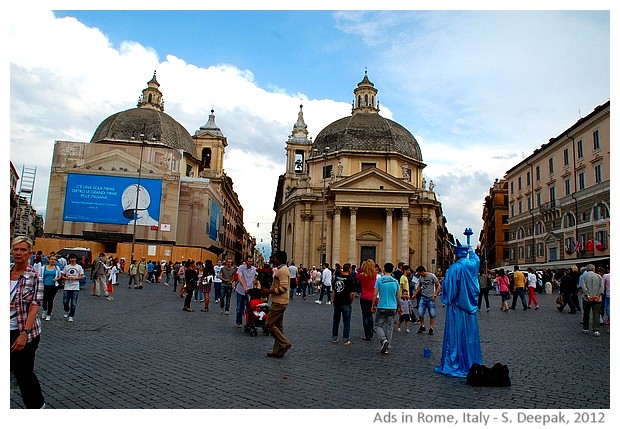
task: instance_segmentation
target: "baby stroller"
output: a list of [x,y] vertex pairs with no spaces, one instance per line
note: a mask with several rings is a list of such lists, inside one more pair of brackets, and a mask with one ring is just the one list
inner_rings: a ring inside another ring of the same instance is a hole
[[244,331],[252,336],[257,336],[258,334],[257,328],[261,327],[264,335],[269,335],[269,333],[265,326],[269,311],[269,307],[268,303],[263,301],[262,296],[262,292],[260,288],[248,289],[246,296],[246,323],[244,329]]

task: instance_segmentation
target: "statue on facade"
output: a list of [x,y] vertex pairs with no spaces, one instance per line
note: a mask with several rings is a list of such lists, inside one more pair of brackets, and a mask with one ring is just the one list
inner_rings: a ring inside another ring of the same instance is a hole
[[426,190],[426,185],[427,183],[425,178],[423,178],[422,181],[422,190]]
[[433,181],[434,180],[430,180],[429,185],[429,190],[430,192],[434,192],[434,189],[435,185]]
[[407,163],[404,163],[402,167],[402,178],[406,180],[406,181],[410,181],[410,174]]
[[339,159],[338,163],[338,167],[337,165],[338,171],[338,177],[342,177],[343,173],[343,165],[341,161]]

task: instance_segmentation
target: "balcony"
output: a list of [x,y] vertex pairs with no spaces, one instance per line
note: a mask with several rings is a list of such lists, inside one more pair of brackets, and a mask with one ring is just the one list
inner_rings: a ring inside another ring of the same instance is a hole
[[551,200],[551,201],[544,203],[540,205],[540,211],[541,213],[545,213],[551,211],[555,209],[557,205],[557,200]]

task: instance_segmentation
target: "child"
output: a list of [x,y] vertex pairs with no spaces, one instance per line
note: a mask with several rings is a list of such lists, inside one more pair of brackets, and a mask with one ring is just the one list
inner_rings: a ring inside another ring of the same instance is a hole
[[116,258],[112,259],[112,264],[109,270],[107,289],[108,295],[107,300],[112,301],[114,300],[114,290],[116,285],[118,285],[118,281],[119,267],[118,262]]
[[401,289],[401,311],[397,327],[397,332],[401,332],[401,327],[402,322],[405,322],[405,329],[408,334],[410,331],[409,326],[411,321],[413,310],[409,297],[407,289]]

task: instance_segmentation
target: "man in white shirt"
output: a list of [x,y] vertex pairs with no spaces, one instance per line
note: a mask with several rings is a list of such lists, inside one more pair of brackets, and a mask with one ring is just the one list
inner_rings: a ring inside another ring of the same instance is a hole
[[80,288],[80,281],[84,276],[84,270],[80,265],[76,263],[76,255],[72,253],[69,256],[69,263],[64,268],[62,275],[64,282],[63,304],[64,308],[64,317],[68,319],[69,322],[73,322]]
[[295,266],[295,262],[291,261],[290,265],[288,267],[290,276],[289,295],[289,299],[292,300],[294,295],[297,291],[298,272],[298,268]]
[[319,299],[314,302],[318,304],[322,304],[324,294],[326,293],[327,305],[331,305],[331,295],[332,277],[332,273],[327,262],[324,263],[324,268],[322,272],[321,280],[322,284]]

